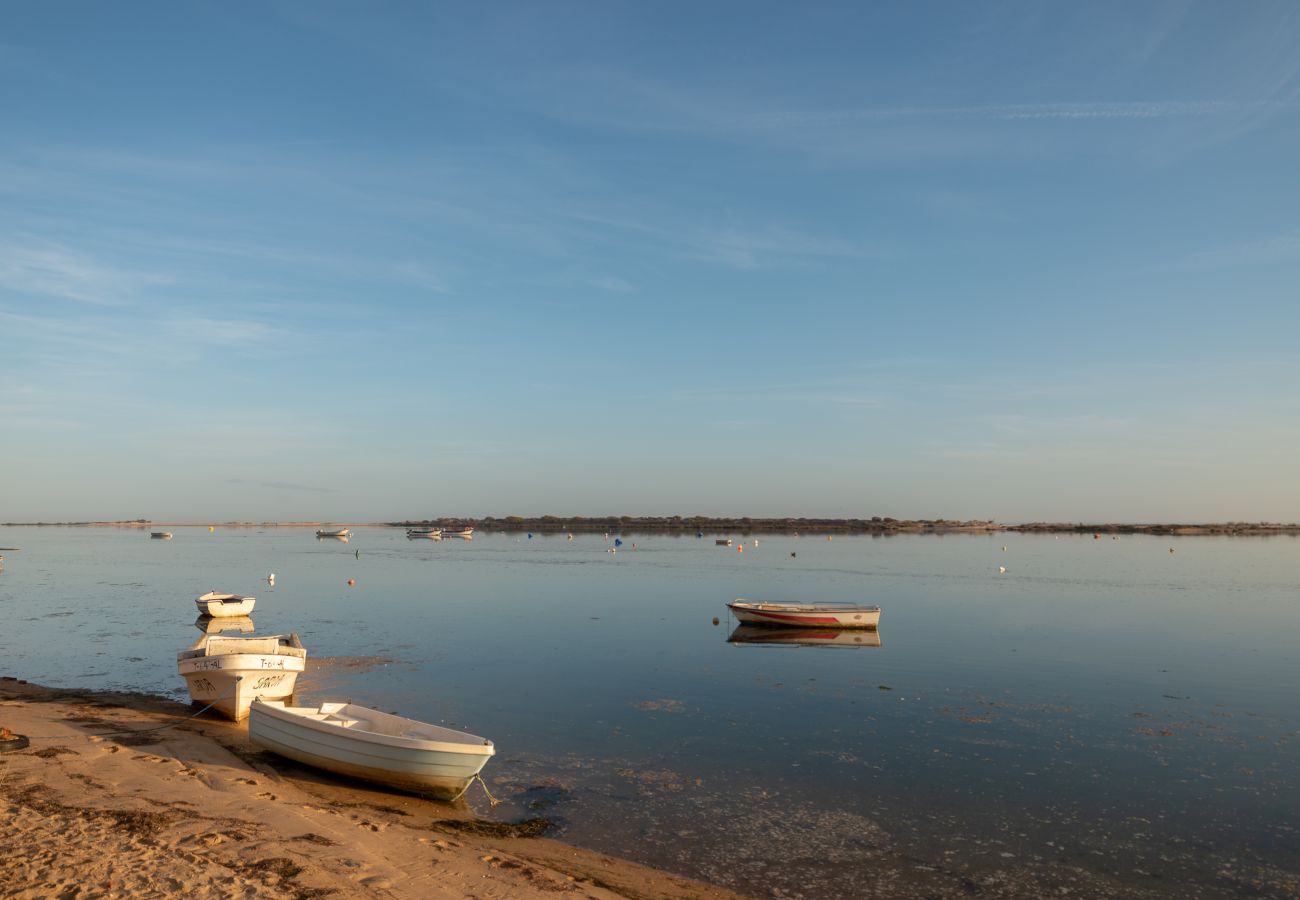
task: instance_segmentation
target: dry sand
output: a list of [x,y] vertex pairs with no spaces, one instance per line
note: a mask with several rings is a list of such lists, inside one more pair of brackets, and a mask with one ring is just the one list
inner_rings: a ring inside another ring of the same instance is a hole
[[[0,807],[4,823],[0,871],[0,896],[23,898],[80,897],[343,897],[480,898],[544,896],[726,898],[727,891],[543,838],[525,836],[533,829],[478,821],[466,807],[373,790],[277,759],[250,746],[244,726],[205,717],[192,720],[189,706],[147,696],[44,688],[6,678],[0,681],[0,726],[30,737],[30,748],[0,754]],[[172,722],[176,727],[143,732]]]

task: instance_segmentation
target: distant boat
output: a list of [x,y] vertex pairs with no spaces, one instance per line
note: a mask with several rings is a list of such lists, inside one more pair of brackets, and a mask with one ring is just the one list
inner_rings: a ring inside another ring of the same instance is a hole
[[730,538],[725,539],[715,539],[715,545],[722,546],[731,546],[733,542]]
[[415,527],[406,529],[406,536],[410,539],[425,539],[440,540],[443,535],[442,529],[437,527]]
[[246,616],[250,614],[255,604],[255,597],[213,592],[209,592],[199,597],[195,601],[200,614],[216,618]]
[[249,616],[217,617],[201,614],[195,622],[195,627],[206,634],[216,634],[224,632],[252,633],[255,629],[253,621]]
[[451,802],[462,795],[495,752],[494,743],[481,737],[348,703],[326,702],[315,708],[286,706],[282,701],[256,702],[251,705],[248,736],[252,743],[282,756],[335,773]]
[[192,703],[208,705],[237,722],[248,716],[253,699],[284,700],[292,695],[298,673],[304,670],[307,651],[296,634],[261,637],[230,637],[205,634],[188,649],[180,652],[177,657],[178,674],[185,677]]
[[766,625],[739,624],[727,639],[728,643],[773,645],[857,647],[881,647],[881,637],[876,629],[849,629],[794,627],[770,627]]
[[332,530],[315,530],[316,537],[321,538],[348,538],[352,534],[348,528]]
[[880,607],[846,603],[760,603],[738,599],[726,605],[741,623],[767,625],[824,628],[877,628],[881,611]]
[[169,540],[173,538],[173,534],[170,532],[151,532],[151,539]]
[[449,537],[472,538],[474,530],[472,526],[456,529],[445,529],[441,532],[443,537]]

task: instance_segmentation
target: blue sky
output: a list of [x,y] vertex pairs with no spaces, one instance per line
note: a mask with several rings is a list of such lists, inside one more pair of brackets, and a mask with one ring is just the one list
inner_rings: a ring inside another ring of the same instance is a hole
[[1300,520],[1300,5],[1283,3],[668,3],[372,4],[316,3],[6,4],[0,17],[0,521],[104,518],[377,520],[430,515],[585,514],[828,515],[1121,521]]

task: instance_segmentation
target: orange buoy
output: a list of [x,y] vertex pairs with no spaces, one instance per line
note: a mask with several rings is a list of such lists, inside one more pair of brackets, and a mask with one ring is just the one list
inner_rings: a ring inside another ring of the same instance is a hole
[[356,580],[352,579],[348,579],[347,584],[350,586],[354,586]]

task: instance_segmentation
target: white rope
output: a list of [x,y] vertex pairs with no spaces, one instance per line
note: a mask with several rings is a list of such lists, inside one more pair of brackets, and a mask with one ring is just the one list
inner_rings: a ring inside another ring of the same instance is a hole
[[[164,730],[187,722],[204,713],[223,700],[232,698],[234,694],[229,697],[219,697],[206,706],[187,717],[164,725],[146,729],[133,729],[103,732],[97,734],[45,736],[37,735],[15,735],[15,737],[25,737],[29,740],[56,740],[81,738],[90,739],[113,736],[143,734]],[[237,676],[236,681],[242,681],[243,676]]]
[[494,808],[502,802],[504,802],[493,797],[488,789],[485,781],[481,778],[481,774],[477,773],[473,776],[482,787],[492,807]]

